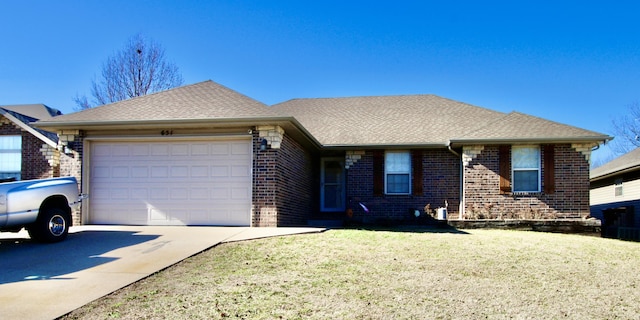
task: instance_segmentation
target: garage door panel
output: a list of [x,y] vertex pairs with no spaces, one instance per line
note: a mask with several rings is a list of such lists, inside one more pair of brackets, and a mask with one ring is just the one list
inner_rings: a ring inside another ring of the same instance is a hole
[[137,144],[131,146],[131,155],[135,157],[145,157],[149,156],[149,146],[144,144]]
[[231,188],[231,199],[236,200],[248,200],[250,196],[250,191],[248,188],[244,187],[234,187],[236,188]]
[[228,155],[229,153],[229,146],[220,144],[221,145],[215,145],[211,146],[211,155],[217,156],[222,155]]
[[171,151],[171,155],[174,156],[188,156],[190,151],[189,144],[185,143],[174,143],[176,144],[172,144],[170,149]]
[[231,166],[231,176],[234,177],[246,177],[250,176],[250,172],[251,170],[249,166],[245,165],[233,165],[235,166]]
[[92,142],[91,147],[90,197],[89,219],[91,223],[116,224],[166,225],[249,225],[251,206],[251,149],[249,139],[239,141],[209,141],[187,142]]
[[231,147],[231,153],[234,155],[247,155],[251,154],[251,146],[248,144],[235,142],[237,143],[230,143]]
[[202,179],[205,178],[205,179],[209,177],[209,173],[210,171],[208,166],[192,166],[190,172],[190,177],[193,178],[198,178]]
[[171,188],[170,196],[171,200],[181,200],[185,201],[189,200],[188,198],[189,192],[188,188]]

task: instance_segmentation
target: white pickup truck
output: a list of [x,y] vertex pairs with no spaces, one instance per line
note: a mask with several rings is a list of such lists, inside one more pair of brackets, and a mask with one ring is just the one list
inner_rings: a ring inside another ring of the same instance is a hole
[[43,179],[0,183],[0,231],[19,232],[22,228],[26,228],[31,238],[40,242],[57,242],[65,239],[72,223],[72,210],[78,207],[83,197],[79,194],[77,182],[74,177],[63,177],[59,178]]

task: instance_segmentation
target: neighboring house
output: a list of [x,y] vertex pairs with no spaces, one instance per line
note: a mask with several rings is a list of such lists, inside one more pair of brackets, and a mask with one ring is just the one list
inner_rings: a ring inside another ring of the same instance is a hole
[[640,147],[592,170],[590,176],[590,188],[591,216],[602,220],[602,234],[607,237],[640,240],[640,213],[638,209],[640,205]]
[[0,106],[0,180],[25,180],[60,176],[61,170],[60,152],[57,150],[58,140],[56,133],[42,130],[31,125],[38,120],[49,120],[62,114],[61,112],[42,104],[30,104],[26,105],[14,105]]
[[420,95],[311,99],[295,99],[270,107],[211,81],[207,81],[41,121],[36,126],[58,133],[62,144],[78,153],[77,161],[82,163],[81,185],[90,200],[83,202],[82,219],[85,223],[115,224],[292,226],[307,224],[310,219],[342,219],[364,222],[422,223],[426,212],[433,215],[433,209],[447,206],[449,219],[522,219],[579,218],[589,215],[589,159],[592,148],[611,138],[602,134],[515,112],[507,114],[431,95]]

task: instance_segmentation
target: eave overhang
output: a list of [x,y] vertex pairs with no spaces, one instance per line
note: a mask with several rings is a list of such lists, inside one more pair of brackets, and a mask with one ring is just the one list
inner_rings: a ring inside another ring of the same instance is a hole
[[519,138],[485,139],[454,139],[450,140],[449,145],[452,147],[459,147],[467,145],[501,145],[508,144],[512,145],[517,144],[554,144],[577,143],[592,143],[596,146],[607,142],[613,139],[613,137],[602,135],[600,136],[567,137]]
[[607,179],[615,176],[624,174],[636,171],[640,171],[640,164],[637,165],[625,168],[617,169],[618,170],[615,169],[604,174],[603,174],[596,176],[590,176],[590,181],[592,182]]
[[447,143],[381,143],[379,144],[326,144],[321,147],[325,150],[360,150],[383,149],[393,149],[397,150],[406,149],[447,149]]
[[58,132],[66,130],[81,130],[86,131],[99,130],[103,131],[108,130],[116,130],[165,129],[183,129],[198,128],[214,126],[217,128],[223,128],[252,127],[266,125],[277,125],[282,127],[295,139],[316,149],[320,149],[321,145],[294,117],[246,117],[244,118],[227,118],[205,119],[172,119],[150,120],[124,120],[102,121],[77,121],[59,122],[51,121],[34,123],[35,126],[47,131]]

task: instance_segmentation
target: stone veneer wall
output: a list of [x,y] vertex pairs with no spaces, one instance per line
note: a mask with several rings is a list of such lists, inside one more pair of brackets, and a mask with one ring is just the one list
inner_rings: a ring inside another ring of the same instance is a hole
[[[390,195],[374,196],[374,175],[373,150],[368,150],[362,154],[358,153],[356,161],[349,161],[350,165],[347,171],[347,197],[348,205],[353,211],[353,215],[350,219],[356,222],[369,223],[387,222],[392,223],[418,223],[427,221],[423,210],[428,203],[433,211],[439,207],[444,207],[447,200],[449,215],[457,215],[460,197],[460,161],[458,157],[445,149],[421,151],[423,171],[422,178],[423,191],[421,195]],[[361,207],[360,202],[370,209],[368,213]],[[353,157],[354,152],[347,152],[347,157]],[[421,213],[420,217],[416,218],[415,209]],[[384,175],[384,166],[382,172],[375,173]]]
[[60,134],[59,136],[62,144],[63,144],[67,147],[66,152],[61,152],[60,161],[60,172],[61,176],[74,176],[80,183],[82,179],[82,165],[84,136],[83,132],[77,132],[73,134]]
[[[575,148],[568,144],[555,145],[555,192],[548,194],[541,192],[522,194],[509,193],[505,194],[500,194],[499,157],[499,146],[486,146],[473,154],[474,158],[466,158],[464,170],[465,179],[465,209],[463,218],[468,219],[540,219],[573,218],[583,217],[589,214],[589,164],[588,157],[579,148]],[[544,186],[544,160],[541,175],[541,185]],[[541,148],[541,159],[544,159],[544,148]]]

